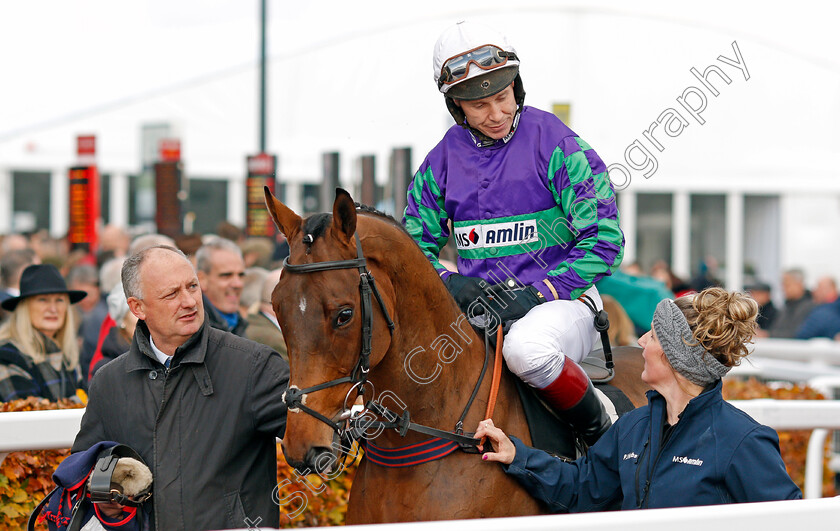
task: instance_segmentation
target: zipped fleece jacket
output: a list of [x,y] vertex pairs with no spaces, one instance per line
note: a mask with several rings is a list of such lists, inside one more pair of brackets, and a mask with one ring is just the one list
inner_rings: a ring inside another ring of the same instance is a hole
[[97,442],[109,440],[130,446],[140,454],[153,472],[152,517],[153,528],[160,531],[247,528],[261,520],[261,527],[279,526],[279,506],[271,500],[276,483],[276,437],[283,437],[287,411],[281,396],[288,386],[289,372],[287,363],[268,347],[210,327],[207,323],[175,352],[171,366],[168,370],[157,360],[151,348],[148,328],[141,320],[137,325],[130,350],[98,370],[91,384],[89,402],[71,452],[86,450]]
[[604,163],[593,149],[555,116],[535,108],[524,106],[512,136],[486,145],[459,125],[452,126],[424,160],[409,187],[403,224],[444,279],[451,274],[439,261],[439,254],[453,232],[458,250],[458,270],[460,274],[484,279],[493,285],[511,278],[523,286],[532,285],[548,300],[577,298],[595,282],[616,269],[621,263],[624,243],[614,192]]
[[515,477],[533,496],[546,504],[553,512],[581,512],[605,510],[620,504],[623,509],[658,508],[799,499],[802,493],[788,475],[781,457],[776,433],[722,399],[721,382],[716,386],[691,400],[664,445],[662,437],[666,406],[665,399],[655,391],[648,391],[648,405],[632,411],[619,419],[589,451],[589,455],[569,464],[525,445],[515,437],[516,454],[513,462],[505,467],[506,472]]

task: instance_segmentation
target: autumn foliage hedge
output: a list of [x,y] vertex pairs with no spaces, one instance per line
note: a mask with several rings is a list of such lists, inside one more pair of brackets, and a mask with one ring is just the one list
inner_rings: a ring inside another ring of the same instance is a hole
[[[0,466],[0,529],[14,531],[26,529],[28,517],[37,504],[54,488],[52,474],[62,460],[70,454],[69,449],[63,450],[52,450],[17,452],[9,453]],[[0,404],[0,414],[7,412],[80,408],[85,406],[65,399],[55,403],[42,399],[33,397]]]
[[[281,527],[289,528],[336,525],[343,524],[356,463],[348,463],[341,474],[337,474],[335,478],[325,481],[317,475],[302,477],[288,466],[278,444],[277,449],[277,460],[278,486],[276,492],[272,494],[281,505]],[[9,453],[0,466],[0,531],[25,531],[29,515],[35,507],[53,488],[52,474],[57,467],[69,454],[69,449]],[[0,404],[0,413],[5,412],[81,408],[81,404],[65,400],[55,403],[33,397]]]
[[[336,525],[344,524],[349,493],[357,463],[348,464],[342,473],[326,480],[317,475],[301,476],[288,466],[278,444],[277,453],[278,487],[272,495],[280,505],[281,515],[280,527],[289,528]],[[14,531],[25,529],[28,516],[35,506],[53,487],[51,474],[61,461],[69,454],[69,450],[11,452],[0,466],[0,529]],[[724,384],[724,396],[728,399],[772,398],[777,399],[824,399],[822,395],[810,388],[796,385],[779,387],[766,385],[752,379],[747,381],[729,380]],[[801,489],[804,483],[805,462],[810,431],[779,432],[781,450],[789,474]],[[0,412],[82,407],[67,401],[56,403],[31,398],[0,404]],[[825,459],[823,496],[834,496],[833,474],[829,470]]]
[[334,474],[336,478],[323,478],[316,474],[302,477],[287,464],[279,444],[277,451],[278,469],[278,483],[275,500],[280,503],[280,528],[289,528],[342,525],[345,518],[351,485],[361,454],[359,451],[355,461],[350,459],[343,472]]

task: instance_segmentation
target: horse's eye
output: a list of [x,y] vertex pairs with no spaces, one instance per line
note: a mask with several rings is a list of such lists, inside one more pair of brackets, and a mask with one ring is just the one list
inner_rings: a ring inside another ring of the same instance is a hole
[[334,327],[338,328],[345,325],[350,322],[353,316],[353,310],[350,308],[345,308],[340,310],[336,316],[334,322]]

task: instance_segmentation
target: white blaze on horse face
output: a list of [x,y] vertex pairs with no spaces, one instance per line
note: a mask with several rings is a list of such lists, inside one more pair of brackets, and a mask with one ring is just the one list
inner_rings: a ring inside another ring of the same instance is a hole
[[302,296],[299,303],[299,308],[302,314],[306,315],[305,314],[307,304],[306,300],[304,296]]

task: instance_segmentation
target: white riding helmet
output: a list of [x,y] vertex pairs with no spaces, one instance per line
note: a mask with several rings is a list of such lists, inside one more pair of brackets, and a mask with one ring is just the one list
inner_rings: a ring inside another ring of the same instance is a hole
[[[524,104],[525,92],[519,72],[520,62],[515,50],[504,35],[492,29],[477,23],[461,21],[444,31],[436,42],[433,55],[434,80],[440,92],[444,94],[446,106],[457,124],[469,128],[462,110],[453,100],[475,100],[491,96],[505,89],[513,82],[515,99],[520,112]],[[483,138],[483,134],[471,128],[478,137]]]
[[515,50],[504,35],[488,27],[476,23],[461,21],[444,31],[436,42],[433,57],[434,78],[440,92],[449,97],[466,100],[480,99],[494,94],[506,88],[517,77],[520,63]]

